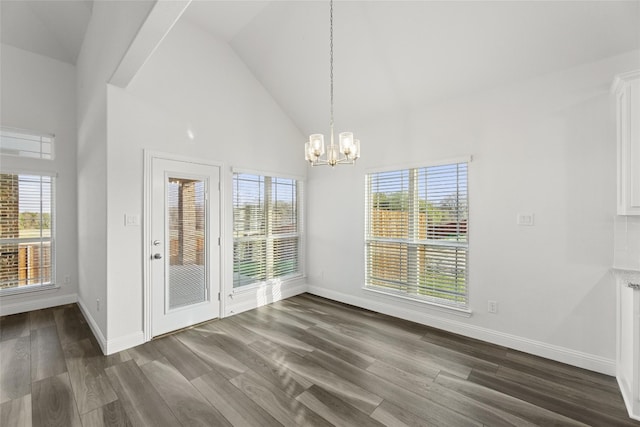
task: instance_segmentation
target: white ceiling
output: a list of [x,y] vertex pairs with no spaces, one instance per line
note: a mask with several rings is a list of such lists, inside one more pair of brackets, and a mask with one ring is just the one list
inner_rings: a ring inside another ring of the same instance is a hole
[[0,0],[0,42],[19,48],[46,56],[75,65],[91,14],[93,4],[93,0],[45,1],[23,0]]
[[[335,67],[335,112],[337,129],[363,117],[382,116],[392,110],[410,109],[437,101],[593,61],[640,47],[640,1],[360,1],[336,1],[334,9]],[[304,133],[326,132],[329,108],[328,35],[328,1],[285,1],[257,2],[193,1],[184,17],[228,42],[255,75]]]
[[[335,109],[337,130],[363,118],[382,116],[392,111],[403,111],[472,92],[597,60],[634,49],[640,49],[640,0],[621,1],[335,1]],[[303,132],[326,132],[329,108],[328,35],[328,1],[239,1],[194,0],[182,17],[228,43]],[[75,64],[91,14],[93,0],[45,1],[19,0],[0,0],[0,42]]]

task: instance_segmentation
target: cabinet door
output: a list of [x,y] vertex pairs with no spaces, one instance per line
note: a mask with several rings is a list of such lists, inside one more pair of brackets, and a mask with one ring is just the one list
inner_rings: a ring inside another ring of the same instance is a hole
[[617,186],[618,198],[618,215],[640,215],[640,71],[635,71],[619,76],[616,82],[617,136],[618,168]]
[[627,195],[628,199],[627,204],[629,214],[640,215],[640,75],[629,82],[628,120],[629,134],[627,158],[627,170],[628,184]]
[[621,270],[616,270],[617,292],[617,348],[616,377],[628,411],[631,418],[640,420],[640,289],[630,288],[630,283],[640,283],[640,273]]

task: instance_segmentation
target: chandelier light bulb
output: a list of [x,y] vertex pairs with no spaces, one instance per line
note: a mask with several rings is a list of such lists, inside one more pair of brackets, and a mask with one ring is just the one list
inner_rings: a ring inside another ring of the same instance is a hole
[[312,152],[315,157],[319,157],[324,154],[325,151],[324,146],[324,135],[320,134],[313,134],[311,135],[310,136],[310,144]]
[[354,142],[354,150],[352,154],[352,156],[353,160],[357,160],[360,156],[360,141],[357,139],[355,139]]
[[353,133],[349,132],[343,132],[339,134],[340,152],[347,156],[349,156],[352,151],[353,147]]
[[329,145],[328,150],[327,161],[330,166],[334,166],[339,163],[340,158],[338,150],[338,147],[335,145]]

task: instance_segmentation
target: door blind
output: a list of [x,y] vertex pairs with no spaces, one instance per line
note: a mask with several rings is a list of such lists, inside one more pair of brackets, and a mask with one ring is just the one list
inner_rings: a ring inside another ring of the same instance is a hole
[[468,203],[467,180],[467,162],[443,165],[369,174],[366,178],[367,223],[366,228],[366,285],[384,291],[454,306],[467,307]]

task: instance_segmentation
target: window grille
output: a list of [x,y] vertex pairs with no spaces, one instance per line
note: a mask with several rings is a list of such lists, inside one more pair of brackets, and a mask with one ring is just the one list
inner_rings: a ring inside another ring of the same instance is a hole
[[468,213],[467,162],[442,165],[367,174],[366,179],[366,231],[365,242],[366,264],[366,287],[385,292],[466,309],[468,302],[467,273],[468,241]]
[[293,179],[245,173],[234,173],[233,182],[234,277],[233,282],[234,288],[272,280],[290,278],[301,274],[300,247],[301,243],[300,234],[299,208],[301,189],[300,181]]
[[51,134],[38,134],[31,132],[4,127],[0,129],[0,154],[5,155],[42,159],[53,159],[53,153],[55,136]]
[[55,259],[54,240],[54,177],[44,175],[1,173],[0,178],[0,290],[25,287],[49,285],[53,284]]

